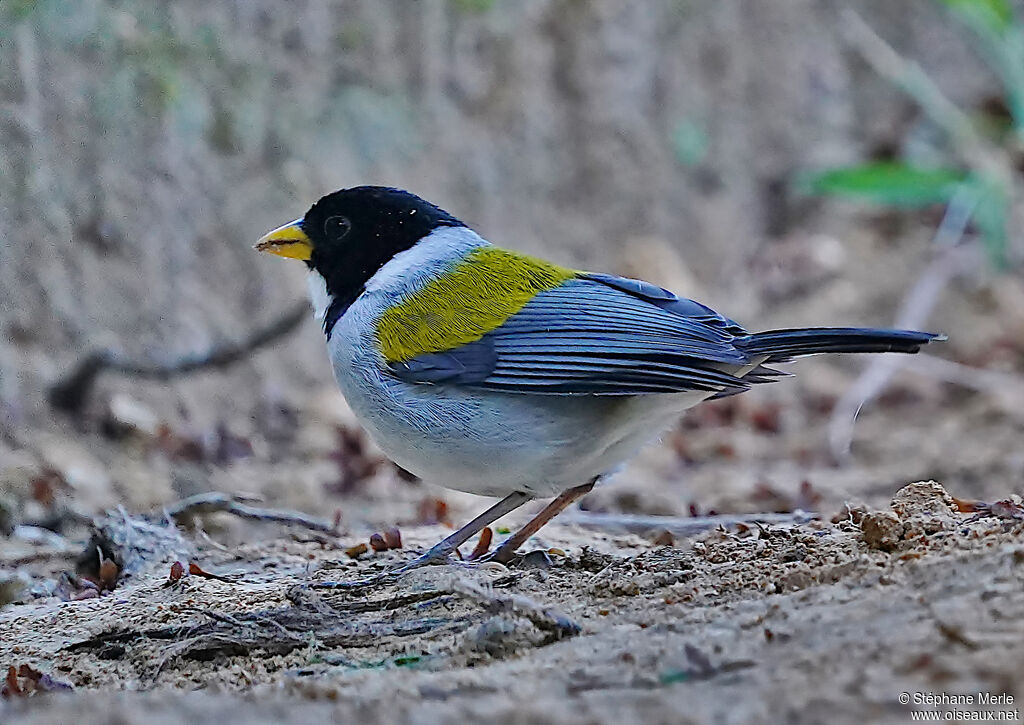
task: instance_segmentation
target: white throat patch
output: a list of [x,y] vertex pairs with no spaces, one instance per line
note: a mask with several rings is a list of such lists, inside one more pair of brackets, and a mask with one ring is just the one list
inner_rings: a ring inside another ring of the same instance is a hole
[[309,270],[307,274],[307,283],[308,291],[314,314],[314,319],[321,322],[325,319],[327,312],[332,300],[332,298],[327,289],[325,280],[321,274],[314,270]]

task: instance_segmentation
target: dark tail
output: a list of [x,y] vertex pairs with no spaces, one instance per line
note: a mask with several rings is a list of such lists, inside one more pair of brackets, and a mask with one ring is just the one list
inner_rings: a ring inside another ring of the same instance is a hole
[[921,346],[935,340],[944,340],[945,336],[929,333],[904,330],[873,328],[806,328],[767,331],[753,334],[744,340],[733,343],[752,356],[767,355],[766,363],[783,362],[795,357],[823,353],[879,353],[884,352],[917,353]]

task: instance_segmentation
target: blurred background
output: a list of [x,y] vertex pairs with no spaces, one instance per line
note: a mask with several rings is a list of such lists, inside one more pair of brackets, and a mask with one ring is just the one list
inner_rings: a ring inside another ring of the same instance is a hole
[[1021,181],[1024,173],[1024,11],[1013,0],[791,0],[784,2],[665,0],[474,0],[118,1],[2,0],[0,14],[0,522],[6,532],[25,522],[60,530],[70,517],[118,504],[137,511],[210,489],[253,494],[269,504],[337,514],[352,527],[457,518],[482,502],[414,481],[382,459],[347,411],[330,377],[321,331],[306,317],[302,269],[252,252],[252,241],[336,188],[369,183],[404,187],[451,211],[496,243],[579,266],[646,278],[708,303],[753,329],[805,325],[911,325],[948,333],[951,341],[898,365],[861,358],[807,360],[791,368],[799,377],[697,409],[586,503],[590,509],[685,515],[711,511],[838,510],[846,499],[884,502],[904,482],[935,477],[960,496],[982,498],[1024,492],[1024,297]]

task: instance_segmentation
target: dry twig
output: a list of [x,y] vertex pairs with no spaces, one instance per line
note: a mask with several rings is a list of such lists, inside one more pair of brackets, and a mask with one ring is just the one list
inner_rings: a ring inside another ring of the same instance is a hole
[[581,626],[563,613],[547,608],[523,595],[515,594],[495,594],[492,586],[484,586],[467,579],[455,577],[450,584],[450,591],[479,605],[493,614],[508,613],[524,617],[538,628],[551,634],[559,639],[576,635],[581,631]]
[[318,532],[332,535],[337,534],[337,530],[332,522],[316,518],[300,512],[287,510],[277,510],[255,507],[240,501],[230,495],[219,492],[209,492],[195,495],[179,501],[165,508],[166,515],[178,522],[182,519],[191,515],[221,512],[252,520],[285,524],[296,525]]
[[558,520],[561,524],[575,524],[589,528],[644,534],[653,531],[667,531],[676,536],[682,537],[693,536],[718,527],[731,527],[739,525],[753,525],[758,523],[772,525],[799,525],[818,518],[817,514],[805,512],[722,515],[695,517],[677,517],[631,514],[612,514],[596,513],[579,510],[564,513]]
[[849,43],[878,74],[903,91],[919,105],[928,118],[947,134],[954,149],[968,166],[976,171],[993,174],[1001,180],[1008,180],[1012,174],[999,150],[993,147],[978,134],[970,118],[954,103],[949,99],[918,64],[903,57],[888,43],[852,8],[842,10],[843,30]]
[[[918,64],[903,57],[851,8],[842,12],[844,31],[848,42],[878,74],[902,90],[919,105],[925,115],[947,135],[952,149],[976,177],[989,180],[1007,189],[1012,188],[1014,176],[1012,157],[983,138],[968,115],[949,99]],[[924,325],[939,296],[952,277],[960,271],[964,256],[958,246],[979,199],[978,191],[965,183],[949,203],[942,223],[936,233],[935,244],[948,249],[926,268],[907,296],[897,322],[898,327],[919,328]],[[879,395],[903,362],[896,355],[877,358],[838,403],[829,425],[830,448],[837,461],[848,461],[856,417],[863,406]]]
[[[950,280],[977,262],[977,248],[959,244],[970,214],[970,209],[963,209],[954,198],[947,211],[932,244],[941,251],[923,271],[905,297],[895,321],[896,328],[919,329],[925,326],[928,318]],[[908,360],[907,356],[893,355],[883,355],[875,357],[854,384],[847,389],[834,408],[828,427],[829,444],[833,457],[840,462],[849,461],[856,420],[862,408],[880,395],[890,380]]]
[[401,638],[435,631],[447,627],[463,627],[468,621],[464,618],[441,619],[433,618],[418,619],[408,623],[352,623],[350,615],[287,607],[272,610],[227,614],[202,609],[202,614],[214,621],[203,624],[190,623],[144,630],[120,629],[108,631],[64,647],[69,652],[101,650],[114,646],[155,640],[173,642],[164,652],[155,674],[159,673],[168,662],[175,659],[211,660],[220,657],[248,655],[256,650],[275,655],[282,655],[307,646],[314,640],[323,648],[362,647],[378,646],[383,637]]
[[127,360],[111,350],[93,351],[78,361],[76,365],[49,389],[49,401],[53,407],[71,414],[80,414],[99,375],[106,370],[134,377],[163,380],[204,370],[226,367],[248,356],[251,352],[268,345],[293,331],[309,316],[309,303],[304,301],[296,304],[276,320],[256,330],[241,340],[215,346],[201,353],[174,358],[165,361],[143,362]]
[[1009,413],[1019,416],[1024,410],[1024,376],[1001,371],[974,367],[953,361],[922,353],[915,361],[912,371],[955,385],[988,395]]

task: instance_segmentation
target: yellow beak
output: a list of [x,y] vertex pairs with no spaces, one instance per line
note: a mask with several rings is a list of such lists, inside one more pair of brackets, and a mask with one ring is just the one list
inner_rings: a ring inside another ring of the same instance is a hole
[[311,258],[312,250],[312,244],[300,225],[302,220],[298,219],[269,232],[259,239],[254,246],[256,250],[276,255],[282,257],[306,261]]

